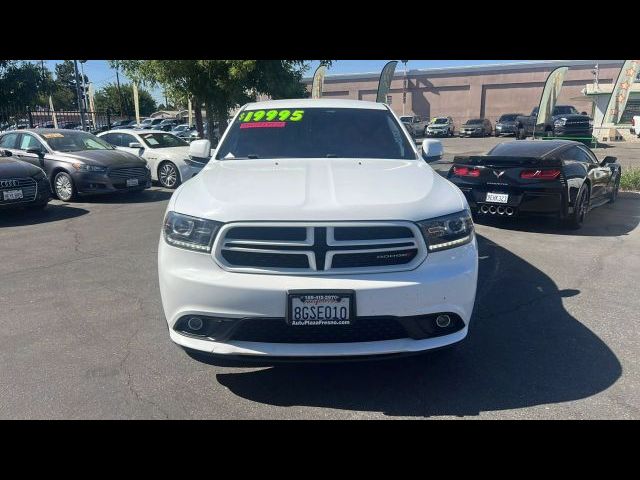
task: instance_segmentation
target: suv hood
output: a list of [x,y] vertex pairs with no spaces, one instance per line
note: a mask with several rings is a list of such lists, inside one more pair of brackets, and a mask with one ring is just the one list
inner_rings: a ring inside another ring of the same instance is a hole
[[90,165],[109,167],[122,166],[143,166],[146,162],[139,157],[131,153],[119,150],[86,150],[75,152],[54,152],[55,158],[74,160],[78,160]]
[[184,214],[225,222],[255,220],[296,220],[305,221],[358,220],[421,220],[462,210],[467,205],[460,191],[421,160],[344,159],[322,159],[247,160],[212,160],[199,175],[184,184],[174,194],[168,208]]

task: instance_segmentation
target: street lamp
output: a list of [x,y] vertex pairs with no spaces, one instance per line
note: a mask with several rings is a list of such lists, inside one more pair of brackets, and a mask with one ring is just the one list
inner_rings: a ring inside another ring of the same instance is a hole
[[405,115],[406,96],[407,84],[408,83],[407,76],[407,66],[408,60],[401,60],[404,65],[404,69],[403,90],[403,97],[402,114]]

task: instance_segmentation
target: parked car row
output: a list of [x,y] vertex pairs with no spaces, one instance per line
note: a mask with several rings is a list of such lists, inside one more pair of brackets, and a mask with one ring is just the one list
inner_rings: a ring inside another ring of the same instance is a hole
[[153,130],[114,130],[96,135],[78,130],[40,128],[9,131],[0,135],[0,208],[32,206],[40,208],[46,206],[52,194],[63,201],[71,201],[82,195],[140,191],[150,187],[153,179],[166,188],[175,188],[201,171],[209,160],[210,142],[206,140],[189,144],[171,133]]

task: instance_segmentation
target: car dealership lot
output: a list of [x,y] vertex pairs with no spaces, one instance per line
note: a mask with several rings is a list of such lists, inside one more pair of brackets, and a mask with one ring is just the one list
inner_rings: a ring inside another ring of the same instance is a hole
[[[545,220],[491,222],[476,225],[481,255],[476,309],[468,337],[457,349],[386,361],[237,367],[221,361],[211,365],[193,360],[169,340],[158,291],[156,253],[163,214],[171,191],[155,187],[140,194],[89,198],[70,204],[54,200],[45,212],[3,212],[0,218],[0,242],[3,254],[0,266],[0,418],[318,418],[323,419],[455,417],[477,418],[640,418],[640,328],[638,324],[640,271],[640,194],[622,193],[617,203],[592,210],[583,228],[577,232],[562,230]],[[446,159],[433,165],[442,172],[453,154],[482,153],[502,139],[452,139],[444,139]],[[618,155],[624,167],[635,156],[622,146],[622,154],[597,149],[597,156]]]

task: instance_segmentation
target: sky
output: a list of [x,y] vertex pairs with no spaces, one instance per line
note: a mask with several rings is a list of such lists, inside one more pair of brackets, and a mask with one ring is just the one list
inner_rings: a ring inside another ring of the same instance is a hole
[[[336,60],[328,71],[327,75],[336,74],[379,72],[389,60]],[[106,60],[89,60],[83,65],[85,74],[93,84],[96,91],[110,83],[115,83],[116,79],[115,70],[111,69]],[[526,60],[409,60],[406,67],[410,70],[415,69],[480,65],[498,63],[517,63],[522,62]],[[150,91],[157,103],[165,103],[161,89],[154,89]],[[45,64],[52,72],[57,64],[63,60],[46,60]],[[312,75],[319,62],[314,60],[310,65],[310,69],[306,72],[308,76]],[[121,73],[120,78],[121,84],[129,81],[125,75]],[[396,69],[400,70],[405,67],[400,63]]]

